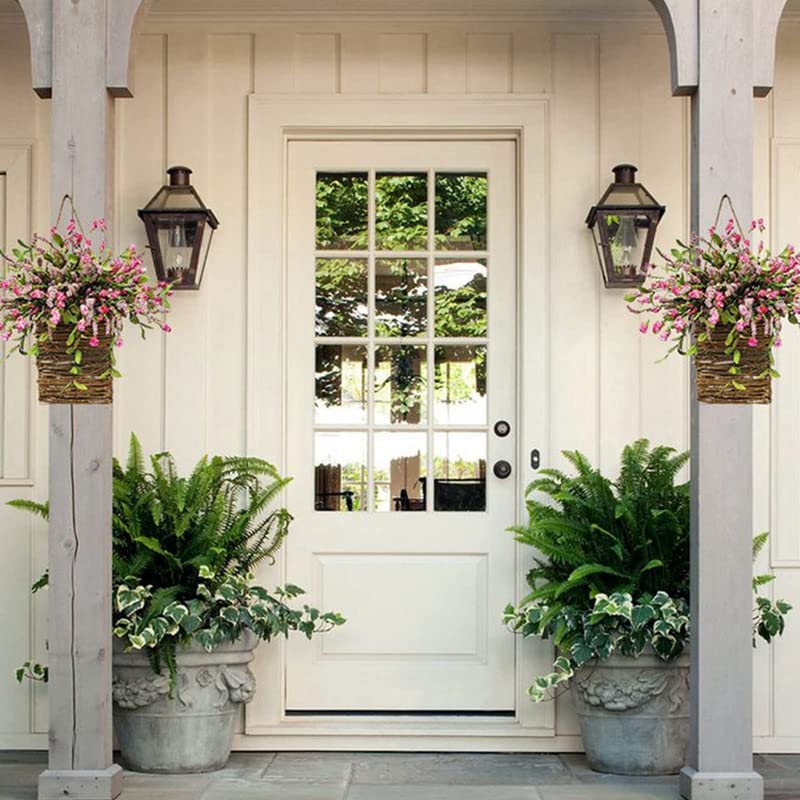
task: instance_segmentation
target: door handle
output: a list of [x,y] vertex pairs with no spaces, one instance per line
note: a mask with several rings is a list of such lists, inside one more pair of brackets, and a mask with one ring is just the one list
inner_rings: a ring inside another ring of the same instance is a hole
[[493,470],[494,474],[497,478],[504,479],[508,478],[512,472],[512,466],[507,460],[500,460],[494,463]]

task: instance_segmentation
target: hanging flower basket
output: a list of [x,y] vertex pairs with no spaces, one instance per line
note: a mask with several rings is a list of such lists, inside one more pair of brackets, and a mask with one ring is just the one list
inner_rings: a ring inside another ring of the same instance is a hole
[[[139,327],[143,336],[146,330],[154,327],[169,331],[163,315],[169,310],[170,285],[165,283],[154,285],[148,282],[142,257],[132,244],[119,255],[112,253],[103,235],[106,228],[104,220],[96,220],[91,227],[91,233],[97,232],[98,244],[94,245],[77,220],[71,199],[67,195],[62,202],[57,221],[47,236],[35,234],[30,243],[22,243],[9,254],[1,253],[7,263],[6,276],[0,282],[0,339],[11,344],[6,354],[16,351],[36,357],[39,370],[39,398],[41,402],[56,404],[110,404],[112,400],[112,380],[120,375],[115,368],[114,349],[123,345],[122,334],[125,323],[130,322]],[[62,233],[59,228],[62,211],[68,201],[73,214]]]
[[[800,258],[791,245],[773,254],[762,240],[755,248],[749,236],[764,231],[763,219],[754,220],[747,234],[742,230],[727,194],[721,200],[716,222],[705,237],[693,236],[688,246],[678,241],[668,256],[662,253],[663,263],[649,271],[645,286],[627,297],[630,310],[650,317],[640,324],[641,333],[652,332],[663,342],[673,342],[666,355],[674,352],[695,357],[697,391],[699,402],[721,404],[767,404],[771,402],[771,379],[779,376],[773,365],[772,348],[781,346],[782,323],[798,324],[800,314]],[[721,209],[727,200],[732,216],[722,231],[716,231]]]
[[[771,400],[771,373],[770,354],[772,341],[764,336],[754,347],[745,346],[735,351],[731,343],[726,344],[726,334],[721,331],[712,331],[706,338],[697,342],[695,360],[697,395],[700,402],[716,404],[769,404]],[[735,375],[730,372],[736,370]]]
[[109,336],[98,336],[98,347],[88,347],[81,358],[79,379],[74,374],[74,355],[69,352],[69,339],[71,332],[67,326],[59,325],[51,332],[50,337],[39,343],[37,355],[39,402],[51,404],[110,404],[113,399],[113,373],[112,356],[113,338]]

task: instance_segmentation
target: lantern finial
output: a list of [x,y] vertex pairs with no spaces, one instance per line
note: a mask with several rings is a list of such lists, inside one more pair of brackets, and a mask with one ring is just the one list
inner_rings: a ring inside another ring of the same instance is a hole
[[191,182],[190,177],[192,170],[185,166],[177,165],[166,170],[169,177],[169,186],[189,186]]
[[636,181],[636,177],[637,167],[631,164],[620,164],[612,168],[615,183],[624,184],[634,184]]

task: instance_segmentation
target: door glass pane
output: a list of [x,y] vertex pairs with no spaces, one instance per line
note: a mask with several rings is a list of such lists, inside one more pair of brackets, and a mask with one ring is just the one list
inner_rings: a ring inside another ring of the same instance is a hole
[[486,387],[487,381],[485,345],[440,345],[435,347],[435,400],[434,421],[438,424],[486,424],[487,418]]
[[366,346],[358,345],[321,344],[316,346],[316,383],[315,416],[316,422],[324,424],[358,424],[367,422],[368,351]]
[[379,432],[374,435],[374,461],[375,511],[425,511],[425,480],[427,456],[427,434],[423,432]]
[[375,424],[419,424],[426,422],[427,390],[427,350],[425,346],[409,345],[383,345],[375,348],[375,393],[374,420]]
[[486,511],[486,434],[482,432],[436,432],[434,436],[434,509],[438,511]]
[[435,316],[435,335],[446,337],[484,337],[487,333],[487,259],[464,259],[437,260],[434,270]]
[[351,336],[366,337],[368,328],[368,261],[364,259],[319,258],[316,262],[316,335],[329,337],[340,336]]
[[426,249],[428,236],[427,225],[428,214],[427,177],[425,173],[400,174],[396,173],[377,173],[375,183],[375,240],[377,249],[399,251]]
[[435,181],[435,234],[436,248],[442,250],[487,250],[487,193],[488,181],[485,173],[465,174],[437,173]]
[[366,509],[366,500],[368,483],[367,462],[367,433],[357,432],[316,432],[315,437],[315,509],[319,511],[362,511]]
[[[446,173],[382,170],[378,163],[372,171],[320,172],[316,183],[315,450],[315,507],[322,511],[485,511],[488,432],[487,399],[487,173]],[[432,484],[425,484],[429,445],[432,449]],[[433,185],[434,208],[429,208],[429,174]],[[350,255],[335,250],[359,250]]]
[[427,263],[425,259],[377,259],[375,267],[375,335],[379,337],[407,337],[424,335],[426,331],[427,313]]
[[316,249],[321,250],[367,249],[368,244],[368,173],[354,173],[318,173],[316,187]]

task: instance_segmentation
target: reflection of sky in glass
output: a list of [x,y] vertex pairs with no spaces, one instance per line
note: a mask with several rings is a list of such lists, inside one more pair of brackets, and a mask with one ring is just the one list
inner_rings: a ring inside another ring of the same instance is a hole
[[367,441],[366,434],[361,432],[317,432],[315,436],[315,464],[365,465],[367,454]]
[[476,464],[482,459],[486,460],[486,439],[485,434],[468,432],[462,433],[446,433],[440,432],[434,434],[434,454],[436,458],[445,458],[452,462],[459,461],[472,462]]
[[453,290],[461,288],[473,281],[476,276],[486,278],[487,272],[487,265],[474,261],[436,263],[435,267],[435,286]]
[[424,459],[427,446],[427,435],[423,432],[403,432],[399,433],[389,432],[375,434],[374,447],[374,454],[376,467],[387,469],[391,460],[406,457],[422,456],[421,468],[424,473]]

